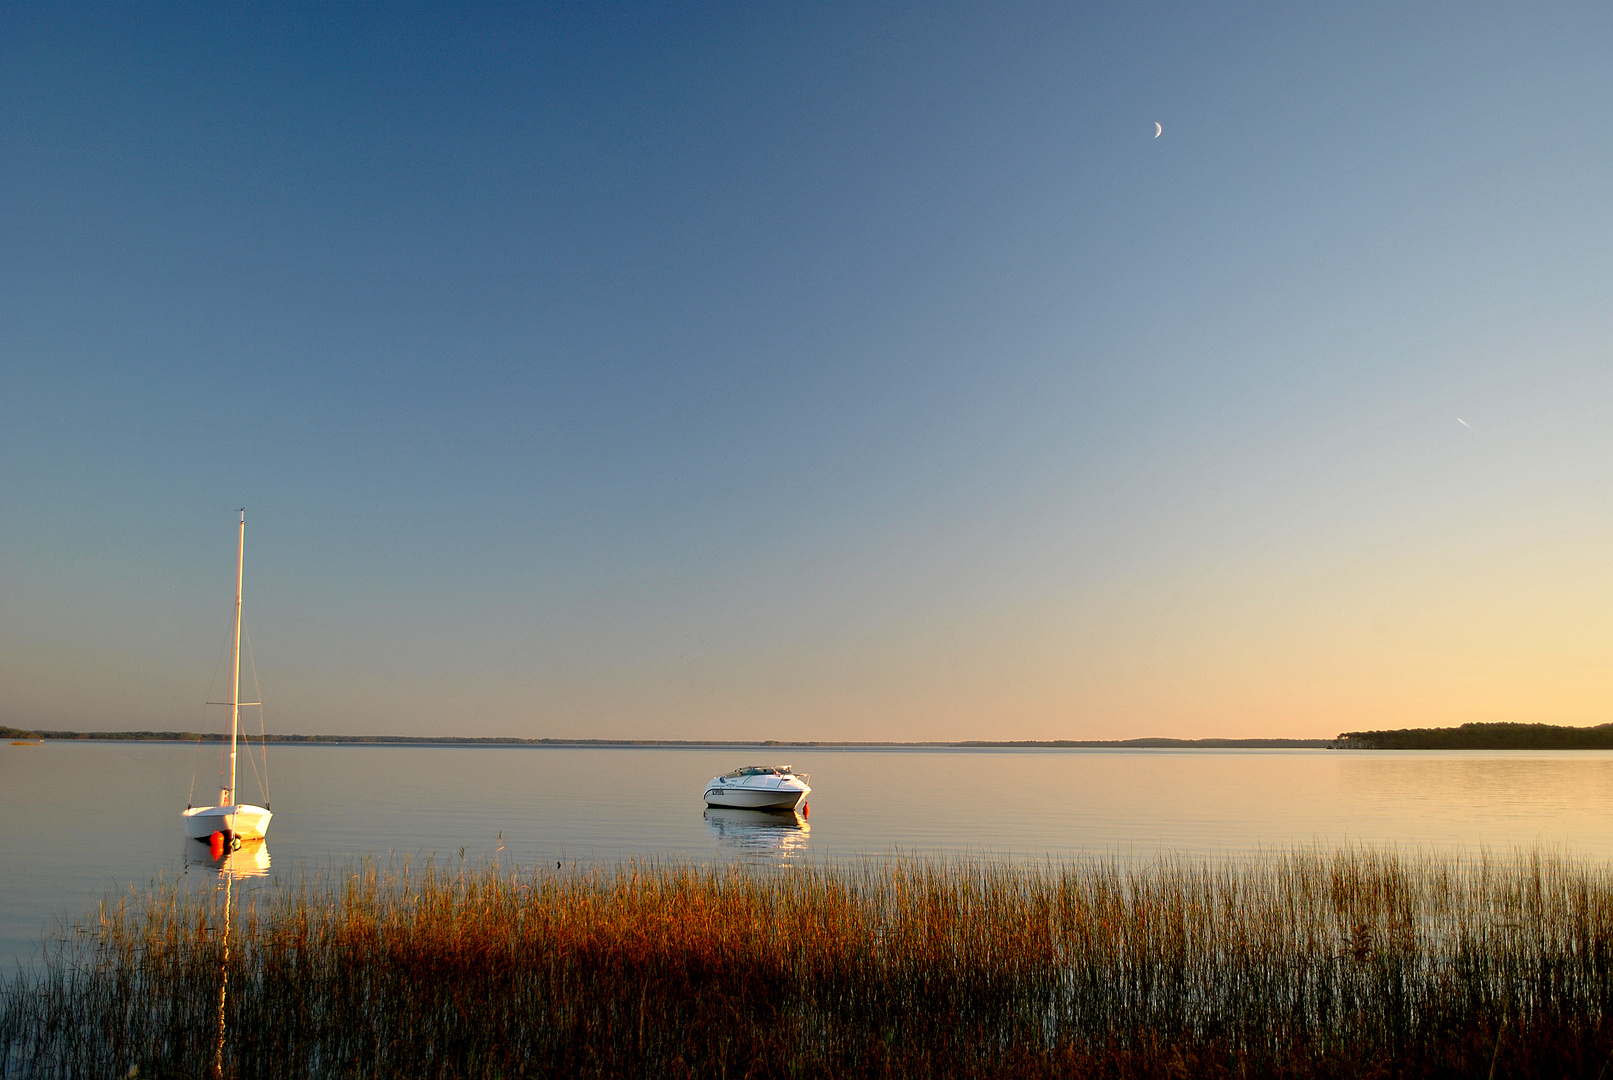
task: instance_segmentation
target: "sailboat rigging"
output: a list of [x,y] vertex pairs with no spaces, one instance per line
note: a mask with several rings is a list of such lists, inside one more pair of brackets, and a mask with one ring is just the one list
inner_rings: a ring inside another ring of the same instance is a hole
[[228,787],[221,787],[217,806],[187,807],[182,814],[187,837],[199,840],[207,840],[216,836],[223,843],[236,848],[242,840],[263,839],[272,815],[268,807],[236,802],[236,773],[240,707],[262,703],[240,701],[240,673],[242,597],[244,562],[244,508],[240,520],[234,624],[234,660],[230,702],[209,702],[209,704],[228,704],[231,708]]

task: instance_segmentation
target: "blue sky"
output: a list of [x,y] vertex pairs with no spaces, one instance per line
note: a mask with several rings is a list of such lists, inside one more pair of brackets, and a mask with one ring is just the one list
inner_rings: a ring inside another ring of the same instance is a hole
[[1602,723],[1609,712],[1609,348],[1613,271],[1613,16],[1598,6],[1356,5],[841,7],[9,6],[0,20],[0,723],[71,727],[197,726],[229,609],[236,507],[248,507],[247,617],[273,730],[629,737],[1006,738],[1333,734],[1345,728],[1507,719]]

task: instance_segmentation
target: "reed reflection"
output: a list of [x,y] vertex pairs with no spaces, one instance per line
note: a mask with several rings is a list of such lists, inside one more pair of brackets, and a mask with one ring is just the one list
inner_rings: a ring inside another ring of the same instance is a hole
[[225,852],[220,858],[213,858],[208,845],[187,838],[184,842],[183,865],[187,871],[192,867],[207,868],[217,872],[221,878],[236,880],[268,876],[271,864],[270,854],[265,839],[244,840],[238,850]]
[[794,811],[764,811],[707,807],[703,814],[708,833],[720,846],[750,857],[784,862],[804,855],[809,845],[810,826],[805,817]]

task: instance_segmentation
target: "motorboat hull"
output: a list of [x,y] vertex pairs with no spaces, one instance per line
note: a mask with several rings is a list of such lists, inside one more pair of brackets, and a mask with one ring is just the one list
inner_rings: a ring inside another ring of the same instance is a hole
[[205,840],[216,832],[222,832],[243,840],[263,838],[273,814],[266,808],[249,804],[234,804],[222,806],[190,808],[182,812],[187,838]]
[[704,797],[707,806],[735,809],[779,811],[797,811],[804,805],[812,789],[794,776],[781,778],[773,777],[765,778],[769,783],[721,783],[719,777],[708,784]]
[[732,788],[708,788],[704,796],[707,806],[737,809],[781,811],[794,811],[804,803],[808,795],[808,790],[777,789],[773,790]]

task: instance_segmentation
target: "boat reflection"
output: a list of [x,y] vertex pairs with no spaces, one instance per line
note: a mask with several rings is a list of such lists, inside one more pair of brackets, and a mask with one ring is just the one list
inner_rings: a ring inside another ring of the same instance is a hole
[[211,858],[209,845],[188,838],[184,842],[184,865],[186,869],[193,867],[205,867],[214,870],[222,877],[241,879],[267,876],[270,868],[270,856],[265,839],[243,840],[240,849],[227,852],[219,859]]
[[749,856],[762,857],[783,861],[805,854],[809,844],[810,825],[802,815],[794,811],[765,811],[709,807],[703,812],[707,831],[719,845]]

